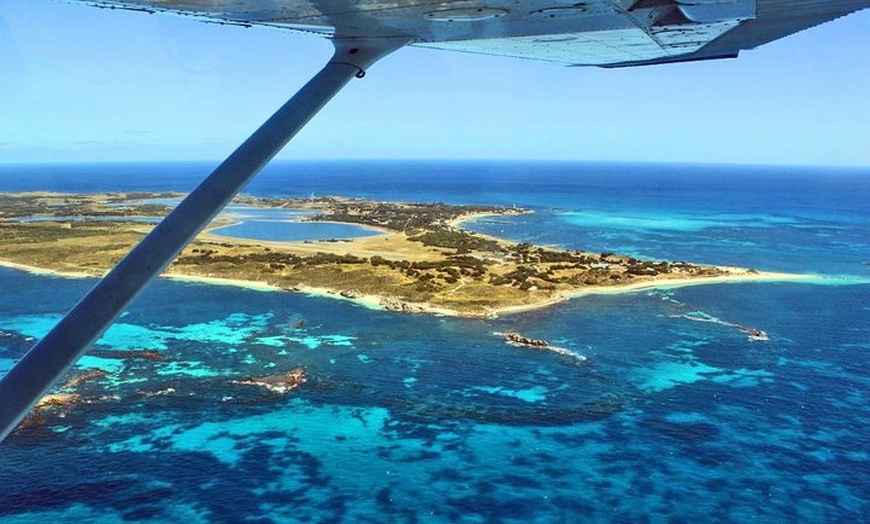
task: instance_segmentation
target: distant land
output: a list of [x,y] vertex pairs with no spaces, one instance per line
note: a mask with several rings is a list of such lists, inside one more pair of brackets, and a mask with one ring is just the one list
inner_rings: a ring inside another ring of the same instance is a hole
[[[645,260],[613,253],[593,253],[517,243],[472,232],[461,227],[464,220],[491,215],[509,215],[531,212],[511,206],[471,206],[424,203],[378,202],[337,197],[298,199],[266,199],[240,196],[234,203],[257,208],[277,208],[312,212],[304,221],[324,221],[358,225],[378,230],[381,234],[359,238],[285,242],[232,238],[219,235],[212,230],[235,222],[233,215],[224,213],[182,252],[165,276],[215,283],[312,293],[355,301],[370,307],[410,313],[429,313],[473,317],[489,317],[547,306],[582,294],[630,291],[650,287],[689,285],[748,280],[789,280],[800,276],[686,262]],[[37,192],[0,194],[0,264],[69,276],[101,276],[126,254],[172,207],[160,202],[184,197],[177,193],[132,193],[68,194]]]

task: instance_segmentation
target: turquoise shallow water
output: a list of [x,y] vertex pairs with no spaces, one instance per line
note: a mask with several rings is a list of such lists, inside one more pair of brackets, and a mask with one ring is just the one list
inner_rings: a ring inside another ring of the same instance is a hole
[[267,241],[310,241],[347,239],[377,235],[378,231],[357,225],[325,222],[308,222],[304,220],[314,214],[302,210],[257,208],[246,206],[231,206],[226,210],[239,221],[232,225],[213,229],[212,233],[225,236]]
[[246,220],[239,224],[212,230],[212,233],[225,236],[267,241],[306,241],[347,239],[377,235],[376,231],[353,225],[317,222],[310,222],[251,220]]
[[[565,182],[557,201],[526,190],[500,191],[498,201],[535,206],[535,215],[473,222],[469,227],[522,240],[576,247],[590,243],[597,249],[726,264],[744,259],[761,268],[844,276],[825,285],[797,283],[743,283],[584,297],[544,310],[489,320],[398,315],[325,298],[169,281],[157,281],[94,346],[98,350],[152,350],[166,360],[120,359],[90,355],[79,366],[105,370],[106,377],[81,385],[83,395],[113,397],[86,404],[40,429],[16,434],[0,446],[0,522],[88,521],[189,522],[862,522],[870,512],[868,361],[870,323],[867,218],[857,203],[866,187],[844,179],[824,194],[853,195],[829,200],[810,182],[788,186],[789,192],[761,209],[753,194],[724,199],[720,187],[685,186],[663,174],[646,198],[624,179],[593,191],[594,173],[576,169],[584,188]],[[38,276],[0,268],[0,371],[21,355],[93,282]],[[286,397],[231,382],[245,377],[282,373],[304,367],[310,380]],[[564,354],[509,346],[496,334],[511,331],[542,339],[588,359],[585,364]],[[491,201],[496,193],[463,193],[461,182],[475,166],[467,167],[432,200]],[[734,324],[766,330],[770,341],[750,341]],[[388,185],[382,196],[413,201],[411,192]],[[512,172],[486,175],[507,185],[523,178]]]

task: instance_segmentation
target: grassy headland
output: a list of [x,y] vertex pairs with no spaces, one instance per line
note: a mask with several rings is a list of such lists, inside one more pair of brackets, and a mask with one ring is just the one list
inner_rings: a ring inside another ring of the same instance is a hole
[[[469,316],[485,316],[548,305],[590,291],[630,289],[655,285],[769,277],[749,270],[675,262],[641,260],[616,254],[553,249],[489,237],[463,229],[458,222],[471,216],[518,214],[526,211],[510,207],[376,202],[336,198],[266,200],[242,196],[238,201],[253,206],[314,210],[319,214],[308,220],[358,224],[380,230],[383,234],[349,240],[270,242],[229,238],[206,232],[189,245],[168,270],[169,275],[247,283],[263,283],[282,289],[325,293],[389,309],[410,312],[436,312]],[[143,203],[150,199],[175,195],[145,193],[88,195],[31,193],[0,195],[0,261],[69,274],[100,275],[109,270],[153,225],[132,218],[161,216],[169,211],[167,206]],[[49,219],[35,222],[21,221],[34,217]],[[219,217],[218,222],[225,225],[231,217]]]

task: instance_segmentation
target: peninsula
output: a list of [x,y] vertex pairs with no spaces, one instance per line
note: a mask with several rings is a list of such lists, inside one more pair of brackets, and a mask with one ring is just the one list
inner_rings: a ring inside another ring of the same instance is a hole
[[[380,234],[358,238],[291,242],[275,242],[219,236],[213,229],[240,221],[226,212],[189,245],[165,273],[171,277],[320,294],[357,301],[373,307],[405,312],[424,312],[477,317],[486,317],[550,305],[581,294],[622,291],[666,285],[685,285],[749,279],[781,279],[789,276],[744,269],[695,264],[681,261],[651,261],[610,253],[593,253],[536,246],[486,236],[462,228],[461,221],[487,215],[509,215],[530,212],[514,207],[378,202],[336,197],[297,199],[265,199],[241,196],[235,203],[254,208],[276,208],[309,212],[303,220],[354,224],[378,230]],[[0,195],[0,263],[72,276],[102,276],[171,208],[165,202],[183,197],[179,194],[145,193],[92,194],[17,193]]]

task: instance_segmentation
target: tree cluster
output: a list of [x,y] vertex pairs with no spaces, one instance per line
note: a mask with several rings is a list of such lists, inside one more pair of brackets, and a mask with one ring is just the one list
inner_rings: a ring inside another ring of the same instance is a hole
[[465,254],[473,252],[501,252],[502,250],[497,241],[480,237],[472,233],[462,230],[446,227],[441,227],[410,238],[410,240],[421,242],[424,246],[442,247],[456,250],[456,254]]

